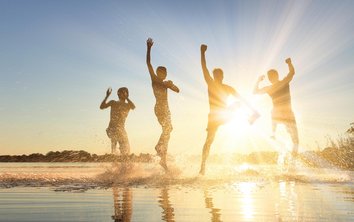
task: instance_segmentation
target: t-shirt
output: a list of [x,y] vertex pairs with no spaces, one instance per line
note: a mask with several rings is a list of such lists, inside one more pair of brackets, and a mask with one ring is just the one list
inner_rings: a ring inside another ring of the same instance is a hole
[[229,95],[235,94],[235,90],[231,87],[225,84],[218,84],[213,81],[209,81],[211,82],[208,82],[208,93],[209,99],[210,111],[214,111],[221,110],[227,108],[227,100]]
[[291,100],[290,91],[289,82],[282,80],[277,83],[273,84],[268,92],[267,92],[270,96],[271,97],[274,109],[277,110],[290,111],[291,109]]

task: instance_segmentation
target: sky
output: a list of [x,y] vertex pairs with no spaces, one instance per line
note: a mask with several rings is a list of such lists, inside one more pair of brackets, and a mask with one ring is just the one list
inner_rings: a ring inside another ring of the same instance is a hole
[[[153,38],[155,43],[152,49],[152,63],[155,68],[160,65],[166,66],[168,71],[167,79],[172,80],[182,91],[178,94],[169,91],[169,99],[173,128],[168,152],[175,155],[200,154],[206,135],[207,116],[209,109],[206,85],[203,78],[200,63],[200,43],[209,45],[206,54],[209,71],[218,66],[224,70],[224,82],[236,88],[262,115],[252,126],[246,124],[245,109],[241,107],[234,120],[219,129],[210,153],[246,153],[256,151],[274,151],[289,144],[290,139],[283,126],[278,129],[279,140],[270,141],[271,127],[270,123],[271,101],[267,95],[251,95],[258,76],[266,74],[267,70],[275,68],[283,78],[289,71],[284,59],[291,57],[297,73],[291,83],[292,104],[297,120],[300,138],[300,152],[327,146],[329,137],[335,139],[344,132],[354,120],[354,1],[348,1],[198,1],[40,1],[0,0],[0,155],[13,154],[45,153],[52,150],[85,150],[92,153],[102,154],[110,152],[110,142],[105,131],[109,121],[109,110],[100,110],[99,106],[109,86],[115,91],[124,85],[129,88],[131,98],[137,108],[129,113],[126,123],[132,153],[155,153],[154,148],[162,131],[153,112],[155,102],[145,61],[147,37]],[[109,99],[117,100],[117,95],[113,92]]]

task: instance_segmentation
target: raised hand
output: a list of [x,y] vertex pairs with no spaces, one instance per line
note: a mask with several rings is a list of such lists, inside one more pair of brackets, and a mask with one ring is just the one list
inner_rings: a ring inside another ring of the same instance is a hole
[[202,44],[200,49],[202,50],[200,51],[204,53],[207,49],[207,45],[203,44]]
[[106,92],[106,97],[110,96],[111,92],[112,92],[112,88],[110,87],[109,87]]
[[152,38],[148,38],[147,41],[147,47],[150,48],[152,47],[154,43]]
[[291,58],[287,58],[285,61],[287,64],[291,63]]

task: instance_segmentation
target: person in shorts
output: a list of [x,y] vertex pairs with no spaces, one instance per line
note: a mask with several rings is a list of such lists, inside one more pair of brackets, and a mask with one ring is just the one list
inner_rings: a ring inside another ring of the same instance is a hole
[[210,109],[208,116],[207,133],[207,137],[205,143],[203,147],[201,167],[199,173],[204,176],[205,172],[205,165],[210,149],[212,143],[213,143],[215,136],[218,127],[226,123],[230,119],[231,115],[231,111],[227,104],[227,100],[230,95],[237,97],[239,96],[236,90],[232,87],[223,83],[223,73],[222,69],[218,68],[213,70],[213,78],[211,77],[206,65],[205,53],[207,49],[207,45],[201,44],[201,62],[203,73],[203,75],[208,87],[208,93]]
[[170,135],[173,129],[171,121],[171,115],[168,103],[168,99],[167,95],[168,89],[173,91],[179,93],[179,88],[170,80],[165,80],[167,76],[167,69],[163,66],[158,66],[155,72],[151,64],[151,57],[150,53],[154,42],[150,37],[147,41],[147,50],[146,61],[152,84],[153,91],[156,101],[154,109],[155,114],[162,128],[162,132],[160,136],[159,140],[155,148],[157,154],[161,159],[160,164],[167,172],[167,152]]
[[290,84],[295,74],[295,71],[290,58],[289,58],[284,61],[288,64],[289,70],[288,75],[283,79],[279,81],[279,76],[278,72],[274,69],[269,70],[267,74],[268,78],[271,83],[271,85],[260,88],[259,83],[263,81],[265,77],[260,75],[254,89],[254,94],[267,94],[271,97],[273,106],[271,117],[272,119],[272,137],[275,138],[276,128],[278,124],[284,124],[292,139],[293,147],[292,154],[295,158],[297,156],[299,143],[298,133],[296,120],[293,112],[291,103]]
[[108,128],[106,130],[107,134],[111,141],[111,150],[112,154],[116,154],[116,147],[119,142],[119,148],[121,155],[126,156],[130,154],[130,147],[128,137],[125,128],[125,122],[128,115],[129,111],[135,109],[135,105],[129,98],[129,90],[125,87],[121,87],[123,88],[119,88],[117,92],[119,100],[118,101],[112,100],[107,103],[107,100],[113,90],[110,88],[107,90],[106,95],[100,106],[100,109],[105,109],[111,106],[110,116],[110,120]]

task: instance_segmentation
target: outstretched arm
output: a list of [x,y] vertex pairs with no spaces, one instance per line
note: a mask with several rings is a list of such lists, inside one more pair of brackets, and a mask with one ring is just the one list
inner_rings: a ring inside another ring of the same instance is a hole
[[175,92],[179,93],[180,92],[179,88],[175,85],[174,84],[171,80],[167,80],[169,81],[165,81],[162,83],[166,86],[165,87],[170,89]]
[[151,55],[150,57],[151,51],[151,47],[152,47],[154,42],[153,41],[151,38],[148,38],[147,43],[147,50],[146,61],[148,68],[150,76],[152,81],[157,81],[158,79],[151,64]]
[[295,74],[295,70],[293,66],[290,58],[288,58],[284,61],[288,64],[289,69],[289,73],[288,74],[283,80],[285,83],[289,83],[293,78],[293,77]]
[[110,89],[109,87],[106,92],[106,95],[100,106],[100,109],[105,109],[109,107],[110,105],[111,107],[111,102],[108,102],[107,104],[107,100],[112,91],[111,87]]
[[265,76],[263,75],[259,77],[255,85],[253,92],[253,94],[262,94],[267,93],[267,92],[269,89],[269,87],[267,87],[259,88],[259,83],[264,80]]
[[204,78],[207,83],[211,82],[212,81],[213,81],[207,68],[206,63],[205,53],[207,49],[207,45],[202,44],[201,47],[201,62]]

